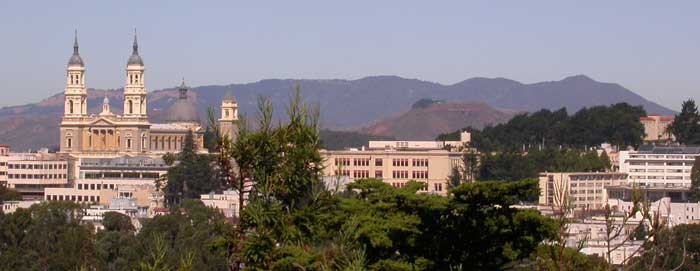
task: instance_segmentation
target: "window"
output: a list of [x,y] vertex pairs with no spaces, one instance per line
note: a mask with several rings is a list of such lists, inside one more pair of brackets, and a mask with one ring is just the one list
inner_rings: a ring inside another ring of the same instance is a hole
[[350,164],[350,159],[348,158],[335,158],[335,165],[338,166],[349,166]]
[[126,140],[127,144],[127,149],[131,149],[131,148],[132,143],[131,145],[131,139],[129,138]]
[[415,179],[428,179],[428,171],[413,171],[412,174],[412,178]]
[[355,170],[353,173],[353,177],[356,178],[369,178],[369,170]]
[[392,177],[396,179],[407,179],[408,177],[408,171],[404,171],[398,170],[400,171],[393,171],[392,173]]
[[376,170],[375,173],[375,178],[379,178],[379,179],[383,178],[383,172],[380,170]]
[[129,114],[133,114],[133,103],[130,99],[128,102],[128,104]]
[[66,144],[67,148],[72,148],[72,138],[67,138],[67,140]]
[[355,158],[353,161],[353,165],[356,166],[369,166],[369,158]]
[[413,159],[412,164],[415,167],[427,167],[428,165],[428,159]]
[[69,101],[69,113],[72,114],[74,113],[74,110],[73,101]]
[[442,191],[442,183],[434,183],[434,191]]
[[392,165],[395,167],[407,167],[408,165],[408,159],[392,159]]
[[375,161],[375,166],[383,166],[383,160],[380,158],[376,158]]

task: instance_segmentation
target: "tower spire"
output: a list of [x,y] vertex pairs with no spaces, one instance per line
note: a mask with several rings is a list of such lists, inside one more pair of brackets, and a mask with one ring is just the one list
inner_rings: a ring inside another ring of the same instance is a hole
[[77,34],[77,29],[75,29],[74,40],[74,46],[73,44],[74,51],[74,55],[78,55],[79,53],[79,48]]
[[134,35],[133,50],[133,54],[138,54],[138,49],[137,36],[137,32],[135,27],[134,31]]
[[187,94],[188,88],[185,83],[184,76],[182,79],[182,82],[179,88],[179,98],[182,99],[187,99]]

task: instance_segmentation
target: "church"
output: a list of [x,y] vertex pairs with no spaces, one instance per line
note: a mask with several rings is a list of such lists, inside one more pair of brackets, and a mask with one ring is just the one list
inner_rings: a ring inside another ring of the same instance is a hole
[[[136,34],[134,37],[132,54],[128,59],[126,67],[126,80],[124,91],[123,115],[118,115],[111,112],[109,101],[105,96],[102,107],[102,112],[98,114],[88,114],[86,79],[86,66],[79,53],[78,39],[76,34],[72,54],[67,66],[64,112],[60,125],[60,153],[78,157],[158,156],[167,153],[178,153],[182,148],[187,134],[193,132],[195,143],[200,151],[204,151],[204,132],[195,106],[187,97],[188,88],[183,81],[179,89],[179,97],[172,106],[165,111],[165,121],[161,123],[150,123],[148,116],[148,103],[146,86],[145,65],[139,53]],[[222,102],[220,124],[223,132],[233,138],[236,134],[238,118],[238,106],[234,96],[227,96]]]

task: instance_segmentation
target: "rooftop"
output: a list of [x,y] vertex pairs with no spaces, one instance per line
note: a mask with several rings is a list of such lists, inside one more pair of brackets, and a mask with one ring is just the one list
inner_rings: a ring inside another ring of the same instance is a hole
[[648,145],[644,145],[639,147],[638,153],[649,154],[700,154],[700,146],[666,146]]

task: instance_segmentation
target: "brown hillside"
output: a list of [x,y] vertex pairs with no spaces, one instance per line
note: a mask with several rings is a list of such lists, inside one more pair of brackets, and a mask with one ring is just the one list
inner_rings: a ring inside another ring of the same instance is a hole
[[477,128],[482,128],[488,124],[495,124],[505,122],[516,114],[512,111],[499,110],[482,103],[468,102],[466,103],[442,103],[434,104],[426,108],[421,108],[413,109],[402,114],[384,119],[369,126],[361,129],[361,132],[374,135],[394,137],[398,139],[407,140],[431,140],[441,133],[448,133],[469,126]]

